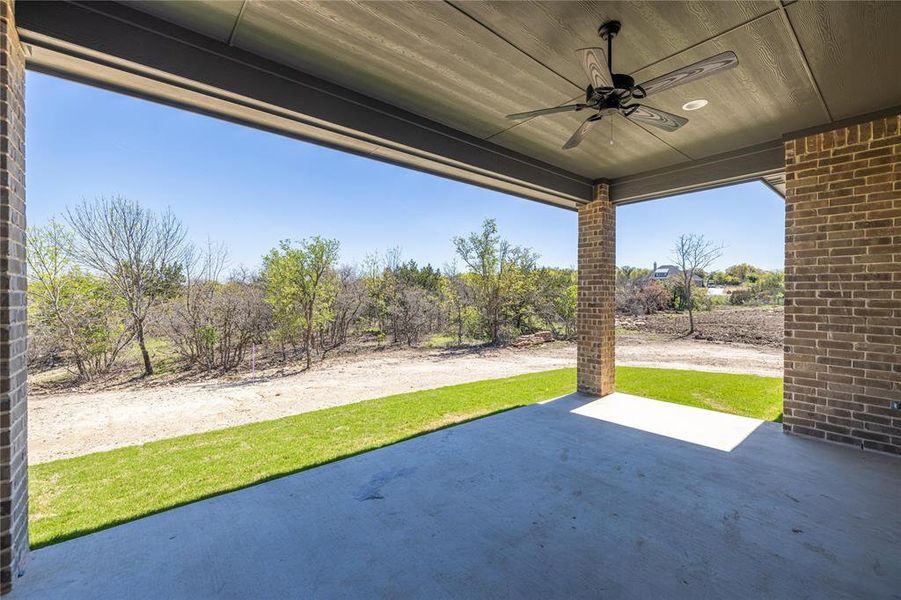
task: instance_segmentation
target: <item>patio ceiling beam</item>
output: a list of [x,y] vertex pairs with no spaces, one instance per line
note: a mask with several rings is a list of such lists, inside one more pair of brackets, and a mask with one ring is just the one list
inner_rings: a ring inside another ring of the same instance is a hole
[[86,3],[53,1],[16,3],[18,31],[26,47],[26,60],[29,68],[293,137],[538,201],[572,209],[591,200],[594,186],[591,180],[317,78],[206,37],[113,2]]
[[783,139],[773,141],[703,159],[680,163],[673,166],[612,180],[610,184],[610,200],[618,205],[650,200],[755,180],[783,172],[785,167],[785,160]]

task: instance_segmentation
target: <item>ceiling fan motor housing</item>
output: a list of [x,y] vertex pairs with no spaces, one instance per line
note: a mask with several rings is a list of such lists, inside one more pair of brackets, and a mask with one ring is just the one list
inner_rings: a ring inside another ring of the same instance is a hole
[[[626,74],[616,73],[612,72],[612,41],[621,30],[621,23],[615,19],[604,23],[598,28],[598,35],[607,42],[607,61],[614,90],[616,94],[622,98],[641,98],[645,97],[644,89],[637,85],[636,87],[634,78]],[[610,93],[606,90],[602,91],[606,93]]]
[[613,73],[612,76],[613,82],[615,89],[620,90],[630,90],[635,87],[635,83],[634,78],[628,75],[624,74]]
[[615,37],[619,32],[621,28],[621,23],[615,20],[611,20],[602,24],[598,30],[598,35],[604,40]]

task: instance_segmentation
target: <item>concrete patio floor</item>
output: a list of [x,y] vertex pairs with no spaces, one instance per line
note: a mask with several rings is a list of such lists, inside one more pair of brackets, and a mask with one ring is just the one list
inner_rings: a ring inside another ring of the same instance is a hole
[[896,598],[901,594],[901,459],[783,434],[779,425],[616,394],[594,401],[575,395],[489,417],[268,483],[207,500],[33,552],[24,577],[17,580],[11,598],[282,598],[290,597],[565,598],[577,597]]

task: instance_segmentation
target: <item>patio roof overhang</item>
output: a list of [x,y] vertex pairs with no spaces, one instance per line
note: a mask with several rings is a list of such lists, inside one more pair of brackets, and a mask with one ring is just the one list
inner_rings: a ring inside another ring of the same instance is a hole
[[[780,192],[784,136],[900,110],[901,86],[895,63],[901,52],[901,4],[749,1],[727,3],[539,2],[422,3],[203,1],[195,2],[16,2],[17,22],[31,68],[567,208],[590,201],[594,182],[609,181],[613,202],[622,204],[758,178]],[[505,114],[565,103],[583,96],[584,76],[573,51],[598,44],[597,25],[612,18],[624,22],[614,57],[614,69],[644,81],[727,49],[737,52],[740,67],[654,96],[653,106],[678,114],[687,100],[706,98],[710,104],[679,131],[667,133],[615,117],[612,131],[596,131],[579,147],[568,152],[560,148],[585,115],[567,113],[519,122],[506,121]]]

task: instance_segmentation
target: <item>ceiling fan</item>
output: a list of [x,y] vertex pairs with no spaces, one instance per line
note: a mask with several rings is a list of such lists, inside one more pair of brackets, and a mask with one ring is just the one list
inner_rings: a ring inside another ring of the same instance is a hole
[[612,41],[622,28],[620,21],[611,21],[599,26],[598,35],[607,42],[607,52],[600,48],[586,48],[578,50],[584,70],[589,79],[584,102],[507,115],[508,119],[516,120],[563,112],[588,110],[592,113],[564,144],[563,149],[568,150],[579,145],[594,125],[605,116],[619,114],[635,122],[650,125],[670,132],[678,129],[688,122],[686,118],[642,104],[629,103],[633,101],[643,99],[653,94],[735,67],[739,63],[736,54],[731,51],[724,52],[637,85],[631,76],[612,72]]

